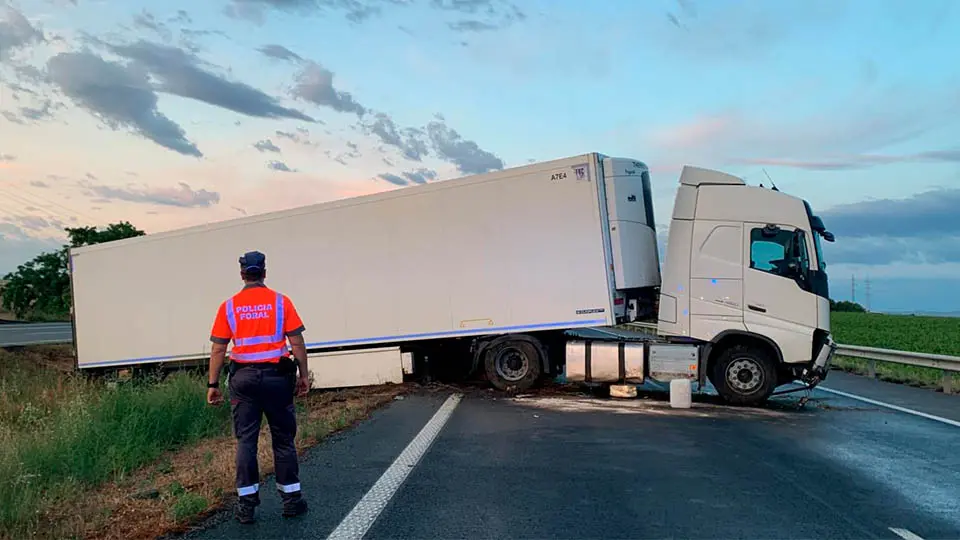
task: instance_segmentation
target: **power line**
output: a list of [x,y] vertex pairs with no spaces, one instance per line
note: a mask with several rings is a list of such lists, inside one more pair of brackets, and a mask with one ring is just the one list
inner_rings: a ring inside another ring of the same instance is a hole
[[[34,202],[26,199],[19,195],[2,189],[0,189],[0,193],[4,193],[10,198],[11,202],[16,202],[29,207],[35,207],[40,206],[39,210],[44,210],[46,217],[52,217],[60,219],[64,216],[47,208],[43,208],[42,205],[38,205]],[[27,208],[20,208],[20,214]]]
[[[47,211],[48,214],[60,220],[64,220],[65,216],[51,209],[48,204],[54,205],[68,212],[66,221],[70,221],[70,218],[82,217],[94,224],[96,220],[87,215],[66,206],[26,192],[22,192],[15,194],[0,188],[0,192],[7,194],[10,197],[17,200],[23,204],[30,206],[35,206]],[[26,195],[31,196],[32,200],[27,198]],[[37,199],[43,201],[42,203],[37,201]]]
[[39,199],[50,204],[57,206],[71,213],[89,220],[91,224],[96,223],[97,220],[93,218],[89,215],[83,213],[71,207],[68,207],[53,200],[50,200],[35,194],[28,192],[24,193],[35,199]]

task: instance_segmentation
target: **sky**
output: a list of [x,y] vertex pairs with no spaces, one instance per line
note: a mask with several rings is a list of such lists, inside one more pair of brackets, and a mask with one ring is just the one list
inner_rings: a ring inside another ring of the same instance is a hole
[[714,168],[805,198],[838,239],[824,246],[834,299],[855,299],[877,311],[960,311],[960,13],[960,5],[950,0],[646,0],[550,1],[462,0],[0,0],[0,275],[66,239],[62,228],[127,220],[148,233],[439,181],[594,151],[641,160],[650,165],[660,237],[665,239],[681,166],[685,164]]

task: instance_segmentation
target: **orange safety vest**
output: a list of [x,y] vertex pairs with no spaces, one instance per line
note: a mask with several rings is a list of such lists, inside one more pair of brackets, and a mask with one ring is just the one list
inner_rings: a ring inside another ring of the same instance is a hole
[[276,363],[289,352],[284,331],[285,314],[284,310],[285,298],[281,293],[273,291],[266,287],[254,287],[242,290],[227,300],[225,304],[225,315],[232,334],[234,345],[229,354],[232,360],[239,363]]

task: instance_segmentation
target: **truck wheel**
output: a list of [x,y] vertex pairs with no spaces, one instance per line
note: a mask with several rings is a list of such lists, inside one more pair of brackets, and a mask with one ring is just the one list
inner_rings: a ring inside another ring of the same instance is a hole
[[763,351],[756,348],[743,345],[736,345],[723,351],[714,362],[711,380],[721,397],[729,403],[740,405],[758,405],[767,400],[777,386],[777,372],[775,362]]
[[535,343],[527,339],[508,339],[491,345],[484,356],[484,367],[487,380],[496,388],[502,391],[524,391],[533,386],[540,377],[542,361],[540,350]]

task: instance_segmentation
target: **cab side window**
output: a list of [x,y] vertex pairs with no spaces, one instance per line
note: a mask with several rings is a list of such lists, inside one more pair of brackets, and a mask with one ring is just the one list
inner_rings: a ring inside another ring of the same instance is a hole
[[796,260],[795,255],[797,249],[794,232],[782,229],[774,231],[762,228],[753,228],[750,234],[750,267],[762,271],[781,276],[788,277],[787,268],[787,263],[792,260]]

